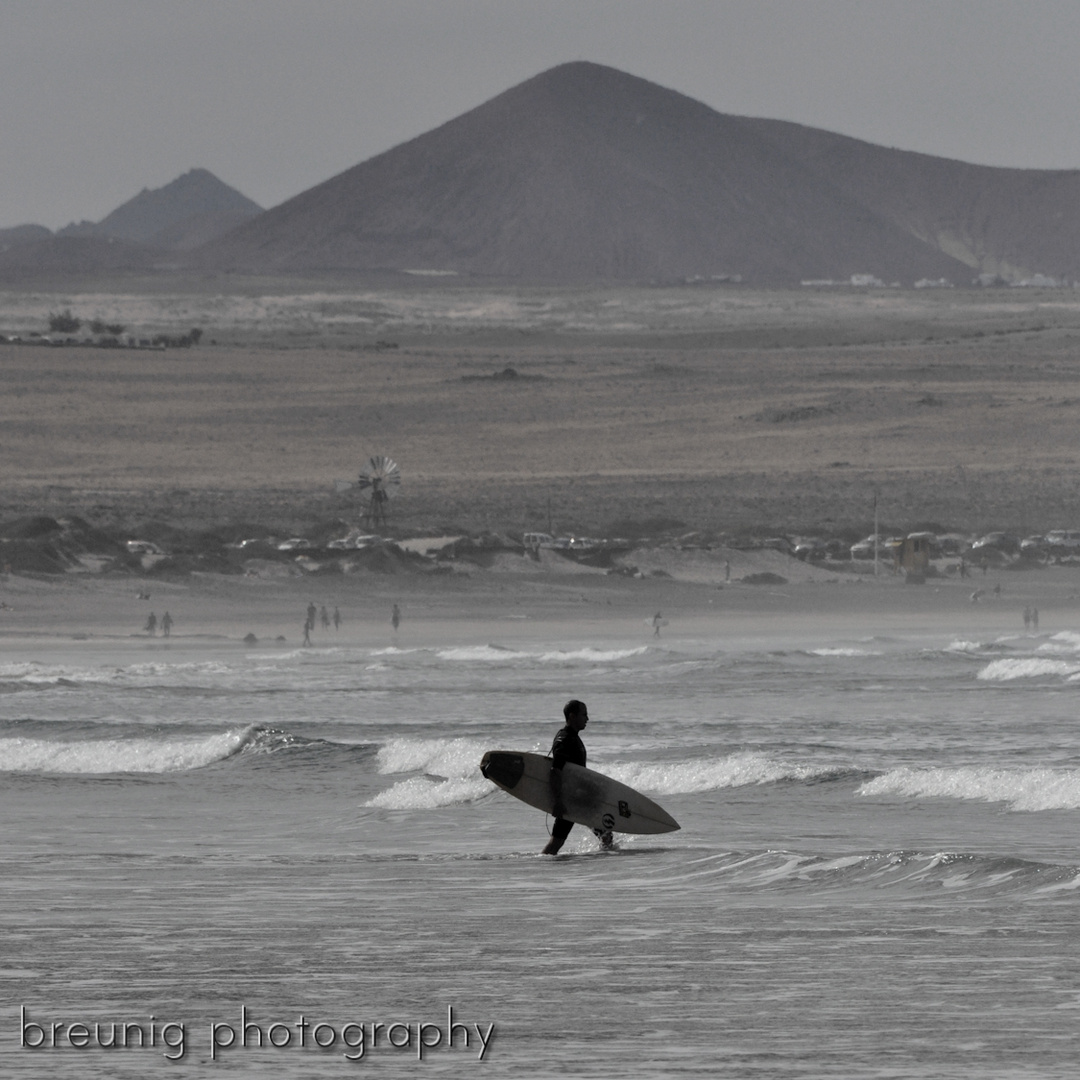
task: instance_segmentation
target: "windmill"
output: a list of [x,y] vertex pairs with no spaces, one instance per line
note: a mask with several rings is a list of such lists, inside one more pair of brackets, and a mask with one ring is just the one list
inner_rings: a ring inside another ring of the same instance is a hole
[[340,491],[355,487],[369,498],[365,516],[368,526],[372,528],[380,524],[385,525],[387,520],[386,513],[387,504],[392,497],[397,494],[401,481],[400,468],[394,460],[384,455],[376,455],[370,458],[365,468],[361,470],[357,481],[335,481],[336,488]]

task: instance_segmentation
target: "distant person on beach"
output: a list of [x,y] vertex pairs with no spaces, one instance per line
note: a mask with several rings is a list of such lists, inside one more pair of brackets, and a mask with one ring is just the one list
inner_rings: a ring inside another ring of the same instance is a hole
[[654,636],[659,637],[662,623],[662,614],[659,610],[654,616],[652,622],[654,629]]
[[392,610],[391,622],[394,634],[396,635],[401,621],[399,606],[395,603]]
[[725,582],[729,582],[731,577],[731,568],[730,561],[726,559],[725,564]]
[[[573,698],[563,708],[565,724],[555,736],[550,755],[552,759],[551,786],[554,804],[553,811],[555,817],[549,841],[541,853],[548,855],[558,854],[575,823],[562,816],[565,809],[562,804],[562,770],[567,763],[586,766],[586,750],[579,733],[585,729],[589,719],[586,704]],[[603,847],[608,848],[613,844],[611,831],[597,834]]]
[[1039,627],[1039,613],[1037,608],[1033,606],[1031,617],[1032,625],[1032,629],[1037,631]]
[[170,637],[171,629],[173,625],[173,620],[169,612],[167,610],[163,616],[161,623],[163,635],[166,638]]
[[309,604],[307,610],[307,621],[310,626],[310,630],[315,628],[318,611],[312,600]]
[[335,630],[339,630],[341,623],[341,616],[338,607],[335,607],[333,614],[333,622]]
[[311,621],[306,618],[303,625],[303,640],[302,642],[303,646],[311,646],[312,642],[310,637]]
[[157,620],[154,612],[152,610],[143,629],[151,636],[156,636]]
[[325,605],[322,605],[320,612],[320,618],[321,624],[324,630],[328,630],[330,625],[330,617],[327,609]]

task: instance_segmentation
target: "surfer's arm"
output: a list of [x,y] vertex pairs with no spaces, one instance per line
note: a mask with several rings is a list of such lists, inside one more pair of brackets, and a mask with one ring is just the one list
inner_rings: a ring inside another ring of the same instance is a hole
[[562,794],[563,766],[565,762],[563,758],[556,756],[553,760],[549,782],[553,800],[553,815],[557,818],[563,817],[565,808],[562,803]]

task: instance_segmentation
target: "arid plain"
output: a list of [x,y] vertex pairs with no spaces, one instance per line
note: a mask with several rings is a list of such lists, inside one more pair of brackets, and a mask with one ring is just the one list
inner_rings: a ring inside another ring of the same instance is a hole
[[213,283],[154,289],[123,282],[107,291],[0,295],[0,334],[44,331],[50,310],[121,321],[139,335],[203,328],[200,345],[166,352],[0,344],[2,515],[81,513],[104,525],[162,516],[210,524],[248,520],[290,532],[318,519],[356,517],[357,499],[334,491],[333,479],[353,477],[371,454],[387,453],[400,463],[404,485],[392,511],[395,528],[516,531],[538,528],[603,536],[631,523],[662,519],[721,533],[866,530],[876,490],[883,524],[905,530],[926,522],[973,532],[995,528],[1024,532],[1072,526],[1080,517],[1076,438],[1080,407],[1080,299],[1070,290],[810,290],[779,292],[707,287],[571,291],[449,287],[345,289],[334,284],[239,282],[227,296]]

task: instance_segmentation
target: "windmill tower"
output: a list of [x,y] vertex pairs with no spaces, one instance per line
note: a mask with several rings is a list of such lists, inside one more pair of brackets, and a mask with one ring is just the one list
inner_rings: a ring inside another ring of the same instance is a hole
[[368,527],[373,528],[387,523],[387,507],[390,499],[398,493],[401,481],[400,469],[395,461],[384,455],[377,455],[370,458],[365,468],[361,471],[356,485],[362,496],[366,496],[368,501],[365,517]]

